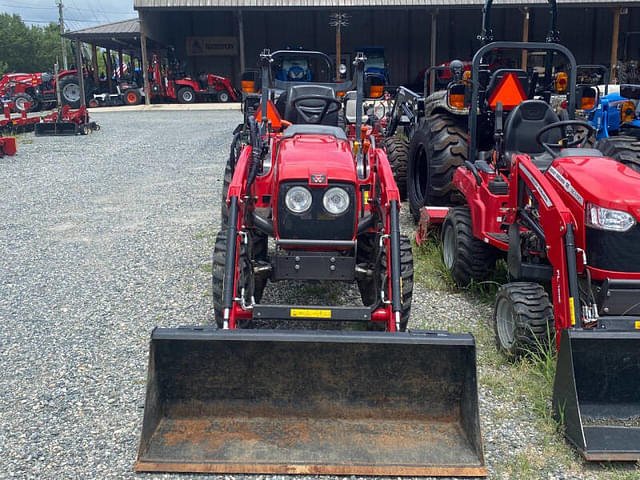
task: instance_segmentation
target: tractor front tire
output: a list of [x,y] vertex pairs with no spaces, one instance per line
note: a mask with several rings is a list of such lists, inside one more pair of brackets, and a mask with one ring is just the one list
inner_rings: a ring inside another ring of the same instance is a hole
[[[12,99],[13,104],[14,102],[15,110],[20,113],[24,111],[30,112],[35,110],[37,106],[37,103],[32,96],[26,93],[17,93]],[[27,103],[31,104],[30,105],[29,109],[25,108]]]
[[[379,248],[377,242],[378,237],[374,235],[369,235],[358,242],[358,263],[366,263],[375,270],[372,278],[358,280],[358,286],[363,304],[367,306],[372,305],[380,300],[380,292],[384,290],[386,301],[391,299],[388,289],[388,277],[386,247]],[[405,331],[407,327],[410,313],[413,289],[413,258],[411,240],[405,235],[400,235],[401,282],[401,300],[402,304],[400,330]]]
[[602,139],[596,144],[596,148],[601,151],[604,155],[613,159],[631,168],[640,173],[640,139],[629,136],[617,136]]
[[410,206],[410,210],[415,222],[419,221],[420,209],[423,205],[445,206],[461,204],[461,196],[452,183],[455,170],[467,159],[468,151],[467,135],[457,119],[450,115],[441,113],[437,113],[430,116],[420,122],[409,144],[407,194]]
[[179,103],[184,104],[190,104],[195,102],[196,98],[194,90],[189,87],[182,87],[177,93],[177,98]]
[[503,285],[497,293],[493,317],[493,325],[498,350],[502,352],[508,357],[513,358],[531,353],[544,351],[552,345],[554,340],[554,320],[553,309],[548,296],[544,289],[540,284],[528,282],[516,282]]
[[69,105],[70,108],[75,109],[80,108],[81,103],[81,91],[78,77],[74,75],[66,75],[59,81],[59,85],[62,105]]
[[228,103],[231,99],[231,98],[230,94],[226,91],[222,90],[217,95],[217,101],[221,103]]
[[141,103],[142,98],[140,92],[136,89],[129,89],[124,92],[123,97],[123,98],[125,105],[137,105]]
[[495,268],[497,257],[497,252],[495,248],[474,237],[470,211],[468,207],[464,206],[450,209],[442,226],[442,253],[445,266],[450,273],[455,283],[461,287],[466,287],[473,281],[481,281],[487,278]]
[[395,136],[386,139],[384,143],[388,160],[400,193],[401,200],[406,200],[407,196],[407,168],[409,153],[409,143],[405,138]]

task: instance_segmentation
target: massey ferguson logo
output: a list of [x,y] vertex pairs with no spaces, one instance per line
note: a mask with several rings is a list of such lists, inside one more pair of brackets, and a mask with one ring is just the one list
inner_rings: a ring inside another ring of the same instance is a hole
[[327,184],[326,183],[326,175],[324,174],[310,174],[310,184],[321,185]]

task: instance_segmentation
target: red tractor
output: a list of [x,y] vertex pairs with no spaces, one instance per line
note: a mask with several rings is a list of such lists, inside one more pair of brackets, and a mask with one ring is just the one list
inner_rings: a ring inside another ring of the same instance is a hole
[[[640,173],[585,145],[595,130],[590,124],[574,119],[577,97],[575,59],[569,50],[559,44],[498,42],[483,46],[474,57],[470,82],[465,83],[465,98],[469,99],[469,144],[464,163],[453,174],[453,185],[465,204],[448,209],[442,228],[442,247],[444,262],[458,286],[484,280],[495,268],[497,259],[506,258],[510,282],[501,287],[496,298],[493,320],[498,348],[510,357],[544,348],[555,337],[559,351],[553,401],[555,418],[564,423],[566,436],[589,461],[640,460],[640,428],[637,423],[640,413]],[[562,121],[546,101],[526,98],[525,73],[511,68],[483,74],[481,65],[484,54],[498,50],[531,50],[567,57],[569,68],[566,117]],[[492,117],[493,132],[481,131],[477,125],[482,118]],[[459,93],[459,85],[450,85],[447,95]],[[479,105],[491,106],[483,115]]]
[[[264,51],[261,97],[257,117],[248,118],[249,141],[242,149],[227,193],[228,217],[216,239],[213,260],[213,295],[216,326],[153,330],[145,414],[136,471],[356,475],[486,475],[479,426],[474,343],[472,336],[420,331],[405,332],[411,303],[413,278],[411,243],[399,232],[400,199],[385,152],[357,125],[351,138],[337,124],[341,103],[336,94],[341,85],[273,80],[276,88],[287,86],[278,98],[285,110],[284,119],[270,100],[269,66],[273,57]],[[323,281],[358,284],[363,306],[273,304],[260,301],[267,282],[287,281],[299,283]],[[303,321],[361,324],[356,331],[285,330],[283,324]],[[357,59],[359,96],[363,93],[364,56]],[[278,328],[246,329],[266,322]]]
[[[31,105],[30,111],[52,108],[57,105],[56,86],[55,75],[44,72],[31,74],[25,73],[17,73],[5,74],[0,80],[0,96],[12,101],[17,111],[24,111],[27,103]],[[72,108],[79,108],[81,103],[80,92],[80,87],[77,70],[65,70],[59,73],[61,100],[63,105],[68,105]],[[86,75],[85,80],[85,90],[89,99],[95,90],[92,75]]]
[[[180,103],[186,104],[196,102],[198,98],[224,103],[239,100],[239,94],[232,86],[228,78],[206,73],[198,74],[197,79],[170,71],[163,75],[158,55],[153,55],[151,64],[149,67],[150,85],[152,97],[159,97],[165,99],[176,100]],[[125,94],[125,103],[128,104],[129,99]]]

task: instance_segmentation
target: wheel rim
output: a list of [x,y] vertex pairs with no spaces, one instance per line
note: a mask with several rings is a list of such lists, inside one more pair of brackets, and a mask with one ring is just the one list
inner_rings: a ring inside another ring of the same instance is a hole
[[499,298],[496,307],[496,318],[497,332],[500,344],[507,350],[511,348],[515,340],[515,317],[513,308],[510,302],[505,298]]
[[75,102],[80,100],[80,87],[76,84],[72,83],[64,86],[62,90],[62,93],[65,99],[69,102]]
[[135,94],[134,93],[130,93],[127,95],[127,99],[129,103],[135,103],[137,98]]
[[20,97],[16,99],[15,98],[14,105],[15,103],[15,107],[18,111],[22,111],[26,109],[25,108],[26,99]]
[[192,100],[193,96],[192,92],[188,90],[186,90],[183,94],[183,98],[186,102],[190,102]]
[[221,93],[219,96],[220,101],[224,103],[226,103],[228,101],[229,97],[227,93]]
[[443,235],[443,260],[446,267],[450,272],[453,268],[454,261],[455,255],[455,238],[453,226],[449,223],[447,223],[444,230]]
[[414,179],[416,194],[421,203],[424,203],[427,183],[428,169],[426,152],[424,148],[420,148],[418,152],[415,172]]

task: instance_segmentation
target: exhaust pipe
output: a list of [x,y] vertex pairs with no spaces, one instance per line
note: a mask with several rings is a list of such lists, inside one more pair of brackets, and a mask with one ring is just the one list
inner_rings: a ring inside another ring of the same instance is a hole
[[151,338],[146,404],[136,471],[287,474],[443,476],[486,476],[479,423],[474,337],[436,332],[386,333],[382,332],[255,330],[219,330],[212,327],[186,327],[175,329],[154,329]]

